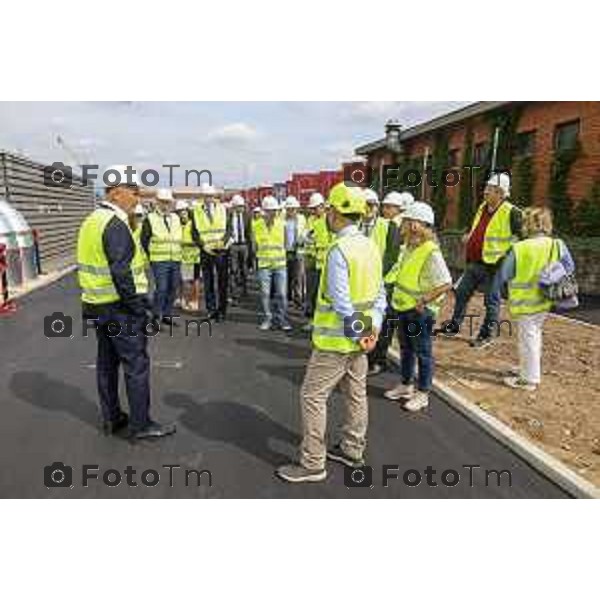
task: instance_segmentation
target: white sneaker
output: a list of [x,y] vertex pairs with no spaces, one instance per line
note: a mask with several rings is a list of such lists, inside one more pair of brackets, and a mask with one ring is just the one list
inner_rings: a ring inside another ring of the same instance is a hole
[[405,409],[411,412],[415,412],[419,411],[428,407],[429,403],[429,393],[421,391],[416,391],[412,398],[403,405]]
[[411,399],[414,393],[414,386],[411,384],[406,385],[401,383],[396,386],[392,388],[384,393],[384,397],[390,400]]
[[533,392],[537,390],[537,385],[528,381],[518,376],[513,377],[505,377],[503,381],[505,385],[514,389],[518,389],[530,392]]
[[270,330],[271,326],[271,322],[267,320],[265,321],[263,321],[259,326],[259,330],[264,331]]

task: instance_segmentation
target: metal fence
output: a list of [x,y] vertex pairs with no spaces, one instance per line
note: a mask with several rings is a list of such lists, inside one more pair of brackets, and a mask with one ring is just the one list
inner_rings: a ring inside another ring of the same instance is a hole
[[18,155],[0,152],[0,199],[5,199],[23,215],[32,229],[37,230],[42,264],[43,269],[74,263],[78,228],[85,217],[94,207],[94,191],[92,185],[84,186],[82,180],[74,173],[71,187],[50,187],[45,184],[44,177],[45,166]]

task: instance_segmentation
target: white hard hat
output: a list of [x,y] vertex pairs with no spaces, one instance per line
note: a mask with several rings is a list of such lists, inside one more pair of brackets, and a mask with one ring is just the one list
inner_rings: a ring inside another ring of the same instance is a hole
[[145,215],[145,211],[142,205],[138,203],[135,207],[134,212],[135,215],[138,216],[143,216]]
[[435,219],[434,213],[432,207],[425,202],[417,201],[409,205],[403,215],[404,219],[408,219],[422,222],[432,226],[434,225]]
[[[110,165],[104,172],[103,179],[106,187],[115,187],[119,185],[128,185],[139,186],[139,181],[137,171],[133,170],[129,165]],[[130,170],[129,174],[126,173],[126,169]]]
[[162,188],[157,191],[156,195],[156,199],[162,201],[171,202],[174,200],[171,189],[166,188]]
[[206,182],[202,182],[199,192],[200,195],[209,196],[216,196],[220,194],[220,190],[217,189],[217,188],[210,184]]
[[369,188],[364,188],[363,192],[365,199],[368,204],[379,204],[379,199],[378,195],[373,189]]
[[486,184],[488,186],[496,186],[501,188],[503,192],[505,197],[510,195],[511,183],[509,175],[506,173],[502,172],[500,173],[495,173],[491,175]]
[[280,209],[279,203],[275,197],[270,195],[263,197],[261,205],[263,211],[275,211]]
[[178,200],[177,199],[175,206],[175,210],[178,211],[187,210],[189,206],[187,201],[182,199]]
[[405,210],[411,205],[415,202],[414,197],[410,192],[401,192],[401,193],[393,191],[387,194],[384,199],[383,204],[396,206],[404,210]]
[[315,208],[323,204],[324,204],[324,199],[321,193],[316,192],[312,194],[311,195],[309,199],[308,208]]
[[257,214],[261,212],[261,208],[258,206],[257,206],[253,208],[253,213]]
[[242,195],[236,194],[232,197],[232,198],[230,203],[231,207],[238,207],[245,206],[245,200]]
[[288,208],[300,208],[300,204],[295,196],[291,195],[286,198],[285,203],[285,207]]

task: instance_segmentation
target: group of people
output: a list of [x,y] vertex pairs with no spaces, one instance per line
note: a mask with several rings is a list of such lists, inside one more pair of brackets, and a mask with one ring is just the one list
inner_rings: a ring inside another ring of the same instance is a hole
[[[131,218],[140,200],[136,181],[107,188],[105,198],[83,224],[79,235],[78,258],[84,317],[121,319],[128,315],[140,316],[139,328],[150,310],[154,316],[172,324],[175,291],[181,279],[181,268],[188,269],[196,302],[199,289],[193,285],[202,276],[206,309],[211,319],[225,320],[230,288],[240,297],[247,294],[249,271],[255,270],[259,291],[260,330],[291,329],[288,304],[295,304],[308,319],[303,328],[311,332],[313,350],[301,389],[302,439],[298,461],[280,467],[276,473],[287,482],[321,481],[326,478],[326,458],[354,467],[363,466],[368,423],[367,378],[389,368],[387,354],[394,335],[398,335],[400,350],[399,380],[383,394],[413,413],[427,408],[434,374],[433,325],[451,289],[455,298],[453,315],[442,332],[452,336],[459,332],[469,301],[477,289],[483,289],[486,315],[478,335],[470,343],[474,349],[485,348],[499,335],[499,310],[504,290],[508,289],[508,309],[518,324],[520,366],[503,381],[515,389],[535,390],[541,380],[542,323],[552,306],[539,287],[541,273],[551,262],[560,262],[566,273],[573,273],[574,265],[565,243],[552,237],[552,219],[549,209],[538,207],[521,210],[510,203],[510,178],[505,172],[491,175],[469,232],[465,237],[467,263],[461,279],[454,285],[436,236],[434,211],[429,203],[418,201],[408,192],[389,192],[380,203],[376,192],[339,183],[331,189],[327,198],[313,193],[304,215],[296,198],[288,197],[283,206],[272,196],[263,198],[260,208],[249,213],[241,196],[234,196],[227,211],[217,190],[207,185],[201,201],[192,207],[175,203],[167,191],[157,193],[157,208],[136,224]],[[98,326],[98,387],[105,431],[111,434],[127,426],[132,438],[159,437],[174,432],[174,424],[158,424],[150,418],[149,366],[146,335],[112,337]],[[327,398],[340,383],[345,403],[339,441],[327,450],[325,443]],[[118,365],[123,365],[130,408],[128,416],[121,408],[118,396]],[[148,303],[148,262],[156,282],[152,307]]]

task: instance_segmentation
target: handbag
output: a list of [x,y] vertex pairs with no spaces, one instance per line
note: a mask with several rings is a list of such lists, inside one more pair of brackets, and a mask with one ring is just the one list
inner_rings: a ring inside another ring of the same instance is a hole
[[553,240],[550,250],[550,255],[548,259],[548,265],[541,271],[539,283],[543,296],[547,299],[557,303],[557,308],[573,308],[578,306],[578,284],[574,273],[567,273],[561,260],[551,261],[553,252],[558,240]]

